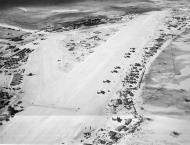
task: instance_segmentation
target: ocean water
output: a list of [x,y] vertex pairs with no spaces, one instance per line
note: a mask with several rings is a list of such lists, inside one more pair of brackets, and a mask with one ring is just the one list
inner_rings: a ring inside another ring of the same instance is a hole
[[32,1],[26,0],[0,0],[1,4],[0,6],[1,8],[4,7],[4,8],[18,6],[31,6],[33,5],[38,6],[42,5],[40,6],[56,5],[60,5],[73,4],[82,2],[91,3],[89,2],[101,3],[105,2],[108,3],[112,2],[116,3],[120,3],[137,2],[151,2],[151,0],[116,0],[118,1],[114,0],[30,0]]
[[145,12],[159,10],[163,8],[163,4],[161,7],[159,4],[159,0],[30,0],[32,1],[26,0],[0,0],[0,23],[5,23],[29,29],[39,29],[45,26],[50,25],[60,24],[68,21],[72,21],[88,16],[99,16],[99,15],[108,17],[121,16],[130,13],[138,12],[140,14]]

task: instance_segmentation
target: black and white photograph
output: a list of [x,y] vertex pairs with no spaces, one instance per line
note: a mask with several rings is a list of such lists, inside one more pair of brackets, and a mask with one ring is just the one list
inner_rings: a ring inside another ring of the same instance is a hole
[[5,145],[87,145],[190,145],[190,0],[0,0],[0,144]]

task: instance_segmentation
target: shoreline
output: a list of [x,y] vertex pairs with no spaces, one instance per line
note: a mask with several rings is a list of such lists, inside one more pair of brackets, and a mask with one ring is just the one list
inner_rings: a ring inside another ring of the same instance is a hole
[[33,33],[37,31],[39,30],[37,30],[25,29],[20,27],[11,25],[4,23],[0,23],[0,27],[1,27],[13,30],[19,31],[23,31],[29,33]]
[[[25,78],[24,82],[28,84],[27,97],[25,101],[29,100],[29,105],[25,110],[14,117],[7,125],[0,134],[0,139],[3,139],[1,143],[45,143],[59,143],[61,142],[71,144],[79,143],[84,144],[93,143],[97,144],[104,143],[110,143],[114,144],[120,142],[126,142],[122,140],[131,135],[137,130],[144,120],[144,116],[140,112],[135,104],[139,91],[144,86],[141,86],[142,77],[146,75],[147,69],[147,65],[151,65],[154,59],[156,59],[165,47],[165,41],[167,41],[177,34],[174,30],[185,29],[183,25],[179,23],[179,29],[170,24],[165,26],[163,25],[170,20],[165,20],[166,17],[172,18],[167,11],[153,12],[139,16],[125,25],[123,29],[118,32],[108,35],[113,35],[112,37],[108,37],[106,42],[92,47],[86,42],[77,38],[76,43],[73,34],[78,34],[86,39],[107,39],[101,35],[94,35],[98,32],[93,29],[93,38],[91,32],[84,32],[85,38],[79,30],[68,35],[62,35],[62,33],[46,36],[45,40],[36,41],[31,43],[31,45],[37,45],[34,52],[29,58],[25,74],[33,74]],[[75,58],[70,54],[77,53],[81,53],[81,45],[88,50],[91,49],[88,53],[93,50],[94,52],[90,55],[87,54],[82,62],[74,64],[75,61]],[[64,62],[67,60],[73,63],[73,68],[62,69],[65,67]],[[15,133],[14,132],[26,134],[28,136],[8,136]],[[20,124],[25,125],[25,128],[18,130]],[[107,35],[107,31],[101,32],[103,35]],[[68,43],[61,42],[67,38]],[[67,50],[63,50],[63,43],[65,47]],[[67,56],[62,55],[67,51]],[[145,30],[148,26],[149,30]],[[37,139],[34,142],[33,138]],[[40,138],[38,134],[42,135]],[[165,28],[170,32],[168,33]]]

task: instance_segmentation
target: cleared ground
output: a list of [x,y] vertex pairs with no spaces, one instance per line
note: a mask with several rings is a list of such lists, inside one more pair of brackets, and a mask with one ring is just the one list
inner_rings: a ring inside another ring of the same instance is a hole
[[[60,59],[61,55],[60,41],[64,39],[65,36],[61,34],[52,34],[44,41],[40,42],[40,47],[31,56],[26,67],[26,73],[33,72],[35,75],[26,79],[24,84],[27,98],[26,101],[29,105],[24,112],[16,116],[9,124],[5,125],[0,134],[0,143],[59,143],[64,140],[69,144],[77,142],[82,132],[81,131],[89,124],[96,128],[98,126],[105,125],[108,117],[105,114],[105,106],[111,95],[116,91],[117,85],[120,79],[120,75],[111,72],[116,66],[120,66],[125,73],[130,67],[131,64],[141,61],[143,48],[150,39],[154,32],[165,15],[165,12],[151,12],[151,13],[139,16],[131,22],[117,34],[111,38],[104,44],[99,47],[96,52],[91,55],[84,61],[74,67],[73,70],[68,73],[63,72],[59,69],[57,60]],[[124,55],[131,48],[137,48],[137,51],[131,56],[130,60],[126,62]],[[102,81],[107,79],[111,80],[110,85],[102,83]],[[100,94],[96,93],[102,89],[106,93]]]

